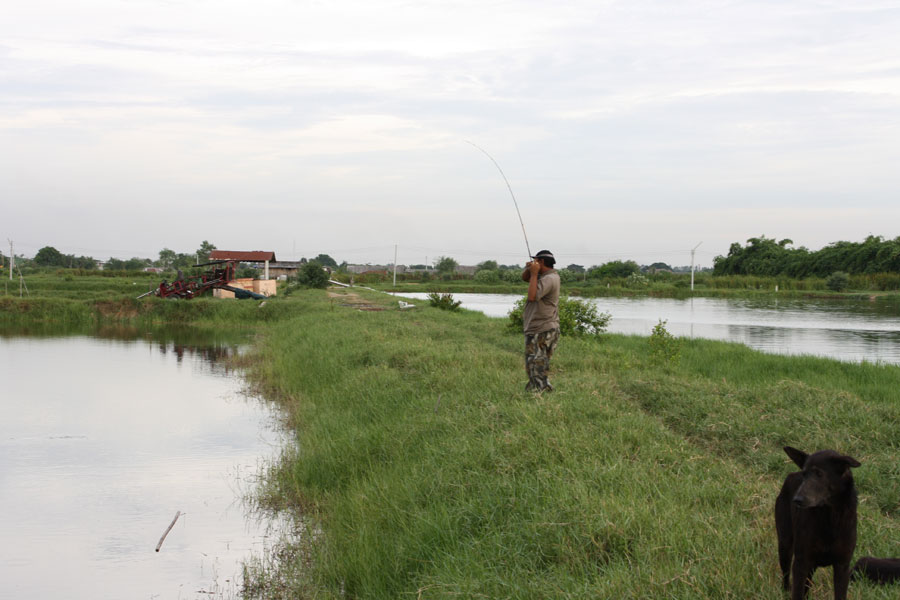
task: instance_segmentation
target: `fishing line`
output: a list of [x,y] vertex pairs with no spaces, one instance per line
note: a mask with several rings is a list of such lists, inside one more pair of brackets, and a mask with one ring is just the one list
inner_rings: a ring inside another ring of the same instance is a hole
[[502,169],[495,159],[485,150],[471,141],[465,140],[466,142],[482,152],[491,160],[498,170],[503,178],[509,191],[515,206],[525,240],[529,261],[532,257],[527,236],[519,208],[511,186]]

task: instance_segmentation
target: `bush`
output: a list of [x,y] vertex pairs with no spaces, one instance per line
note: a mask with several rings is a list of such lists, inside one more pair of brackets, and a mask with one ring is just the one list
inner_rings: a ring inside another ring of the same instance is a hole
[[561,283],[569,283],[581,279],[581,275],[575,272],[568,269],[558,269],[557,272],[560,278]]
[[627,277],[626,282],[626,287],[634,289],[647,287],[649,285],[649,281],[647,277],[637,272],[635,272]]
[[849,276],[846,272],[837,271],[827,278],[826,285],[830,290],[839,292],[845,290],[849,285]]
[[653,362],[659,364],[673,365],[679,362],[682,342],[670,333],[666,328],[667,321],[661,320],[654,327],[651,335],[648,341],[650,349],[650,357]]
[[516,270],[512,269],[505,269],[500,271],[499,275],[501,280],[505,282],[512,283],[516,283],[523,282],[521,275],[521,271]]
[[[594,304],[584,300],[572,299],[561,297],[559,303],[559,309],[560,331],[561,335],[575,336],[590,335],[598,335],[605,332],[611,318],[610,314],[605,312],[601,313]],[[509,330],[521,333],[523,329],[523,314],[527,298],[520,298],[509,313],[507,326]]]
[[500,277],[497,270],[484,269],[477,272],[474,277],[474,280],[478,282],[489,283],[496,283],[500,281]]
[[458,311],[462,302],[454,300],[451,293],[440,294],[436,292],[432,292],[428,294],[429,304],[433,307],[439,308],[445,310]]
[[324,288],[328,286],[329,275],[317,262],[309,262],[299,270],[297,277],[297,282],[300,286],[310,288]]

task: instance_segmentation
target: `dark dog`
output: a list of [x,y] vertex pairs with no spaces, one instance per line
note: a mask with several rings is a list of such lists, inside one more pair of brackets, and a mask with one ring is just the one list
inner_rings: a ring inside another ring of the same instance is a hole
[[862,557],[855,564],[851,572],[851,579],[858,579],[864,578],[876,583],[883,584],[896,582],[900,582],[900,558],[886,558]]
[[[791,600],[803,600],[808,593],[813,573],[817,567],[833,566],[834,600],[845,600],[849,581],[851,559],[855,548],[857,535],[857,494],[850,468],[860,466],[859,461],[831,450],[823,450],[810,455],[791,447],[785,447],[784,451],[803,471],[788,474],[775,503],[775,517],[778,542],[779,560],[783,576],[783,588],[791,591]],[[793,586],[789,580],[793,574]]]

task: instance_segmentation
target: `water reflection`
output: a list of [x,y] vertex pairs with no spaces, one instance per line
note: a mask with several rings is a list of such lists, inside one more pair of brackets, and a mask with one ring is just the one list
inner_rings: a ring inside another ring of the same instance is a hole
[[[0,550],[0,573],[4,594],[20,599],[42,598],[236,598],[242,560],[263,550],[271,522],[248,520],[242,497],[253,488],[261,467],[279,454],[283,440],[273,416],[258,399],[246,397],[240,379],[229,372],[229,358],[241,350],[235,345],[193,346],[169,336],[129,339],[116,330],[103,339],[85,337],[35,338],[17,335],[0,337],[0,373],[5,387],[0,403],[0,528],[5,534]],[[184,512],[158,554],[153,549],[177,510]]]
[[[739,342],[762,351],[787,354],[811,354],[852,361],[882,362],[900,364],[900,303],[891,301],[755,298],[728,299],[712,298],[667,299],[645,298],[589,298],[602,311],[611,313],[610,333],[649,335],[659,320],[665,320],[667,328],[673,335]],[[487,294],[454,294],[454,298],[461,301],[464,308],[481,311],[491,317],[505,317],[521,295]],[[410,293],[402,296],[425,300],[428,294]]]

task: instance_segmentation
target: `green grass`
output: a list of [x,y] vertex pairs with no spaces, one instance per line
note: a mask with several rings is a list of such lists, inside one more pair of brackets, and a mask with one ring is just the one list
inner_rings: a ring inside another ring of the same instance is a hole
[[[126,276],[103,276],[98,272],[90,274],[80,274],[76,271],[70,273],[63,270],[48,270],[36,273],[29,273],[24,279],[26,289],[21,289],[21,297],[42,298],[64,298],[82,300],[94,300],[124,297],[133,298],[157,286],[164,276],[147,273],[131,273]],[[16,278],[11,281],[7,279],[0,281],[0,297],[20,297],[20,281]]]
[[[895,555],[900,533],[897,460],[900,368],[843,364],[828,360],[764,355],[733,344],[687,341],[676,365],[651,362],[646,338],[606,335],[602,340],[564,339],[554,360],[554,394],[525,394],[521,336],[506,334],[503,322],[465,311],[458,314],[425,307],[409,311],[362,312],[328,302],[319,291],[296,297],[305,309],[266,331],[252,368],[252,378],[281,403],[297,433],[297,446],[271,474],[266,494],[271,505],[298,508],[318,535],[301,539],[294,563],[275,570],[251,569],[261,597],[442,598],[781,598],[772,508],[781,480],[793,468],[779,447],[788,444],[809,450],[833,446],[864,463],[856,472],[861,497],[859,554]],[[851,598],[895,598],[897,589],[852,584]],[[812,598],[830,598],[830,577],[820,570]]]

